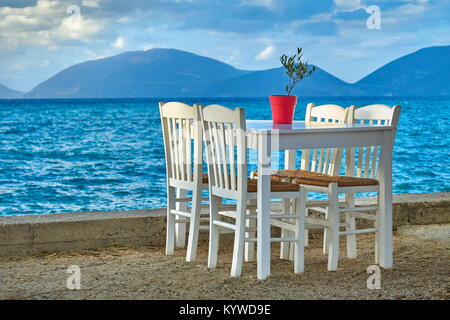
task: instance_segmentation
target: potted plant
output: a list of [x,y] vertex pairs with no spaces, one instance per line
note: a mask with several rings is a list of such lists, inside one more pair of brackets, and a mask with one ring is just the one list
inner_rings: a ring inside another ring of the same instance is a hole
[[289,83],[285,88],[287,95],[274,95],[269,98],[271,106],[273,123],[276,124],[291,124],[293,120],[297,98],[296,96],[291,96],[292,91],[298,82],[304,78],[311,75],[315,71],[315,67],[310,65],[306,62],[301,61],[303,57],[302,48],[297,48],[297,53],[289,57],[284,54],[280,57],[280,62],[286,70],[286,73],[289,77]]

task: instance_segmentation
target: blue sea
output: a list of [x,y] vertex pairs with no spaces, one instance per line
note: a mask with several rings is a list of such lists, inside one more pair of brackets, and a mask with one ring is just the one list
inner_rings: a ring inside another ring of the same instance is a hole
[[[174,99],[163,99],[81,100],[0,100],[0,215],[47,214],[66,212],[139,209],[165,207],[165,164],[158,106],[158,100],[169,101]],[[370,98],[311,97],[298,100],[295,119],[303,120],[307,102],[319,104],[332,103],[347,106],[353,104],[362,106],[374,103],[381,103],[390,105],[399,104],[403,106],[395,145],[393,183],[395,193],[450,192],[450,98],[374,97]],[[249,119],[271,119],[270,108],[267,98],[204,99],[175,99],[190,104],[195,103],[208,104],[217,103],[230,107],[244,107]]]

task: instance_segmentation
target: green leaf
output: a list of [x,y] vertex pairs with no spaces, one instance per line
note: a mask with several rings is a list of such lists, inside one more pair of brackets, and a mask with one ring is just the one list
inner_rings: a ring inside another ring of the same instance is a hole
[[297,53],[292,56],[288,56],[284,53],[280,58],[281,65],[286,69],[286,73],[290,79],[290,83],[285,88],[289,96],[291,92],[296,84],[304,78],[311,75],[315,71],[316,67],[310,67],[308,62],[302,62],[303,57],[302,48],[297,48]]

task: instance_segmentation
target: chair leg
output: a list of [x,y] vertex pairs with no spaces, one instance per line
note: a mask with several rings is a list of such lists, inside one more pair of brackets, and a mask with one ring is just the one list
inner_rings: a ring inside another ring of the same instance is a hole
[[[354,234],[349,234],[351,235],[346,235],[347,256],[349,258],[356,258],[357,256],[357,248],[356,235]],[[351,231],[356,230],[356,221],[355,217],[352,216],[351,213],[346,213],[345,217],[346,225],[346,231]]]
[[[176,246],[180,248],[184,248],[186,243],[186,224],[184,223],[177,223],[175,226],[175,230]],[[180,211],[187,212],[187,203],[185,202],[179,202],[177,203],[176,204],[176,209]],[[177,188],[177,197],[186,197],[187,195],[187,190]],[[178,216],[175,218],[180,219],[184,217]]]
[[[281,242],[280,245],[280,259],[285,259],[285,260],[289,259],[289,250],[290,246],[288,242]],[[288,199],[283,199],[282,204],[282,211],[283,213],[287,213],[291,206],[290,204],[290,200]],[[287,237],[289,237],[289,231],[285,229],[281,229],[281,236],[282,238]]]
[[167,216],[166,239],[166,255],[172,255],[174,251],[175,241],[175,216],[169,211],[175,207],[175,188],[171,187],[167,187],[167,197],[168,201],[167,206]]
[[[304,232],[304,245],[305,247],[309,246],[309,233],[308,229],[305,229]],[[309,214],[309,210],[305,209],[305,220],[306,218]],[[308,197],[306,192],[305,198],[305,202],[306,202]]]
[[[379,237],[379,233],[377,230],[375,233],[375,264],[379,264],[379,248],[378,243]],[[376,228],[379,228],[378,218],[378,214],[377,212]]]
[[339,216],[339,201],[337,189],[337,183],[332,183],[329,187],[328,198],[329,196],[328,216],[330,220],[331,224],[331,228],[329,230],[329,243],[328,266],[328,271],[336,271],[338,266],[339,246],[339,225],[340,221]]
[[[375,233],[375,264],[379,264],[380,258],[379,253],[380,255],[379,248],[378,244],[379,242],[379,231],[377,231]],[[377,228],[377,230],[379,230],[380,226],[379,221],[379,210],[377,210],[376,213],[375,228]],[[377,204],[378,208],[380,207],[379,202],[379,194],[377,197]]]
[[[289,244],[289,259],[290,261],[294,261],[294,254],[295,256],[294,250],[295,252],[294,248],[294,244],[290,243]],[[291,232],[293,231],[289,231],[288,236],[289,237],[293,237],[294,235],[295,234]]]
[[231,274],[232,277],[237,277],[241,276],[244,254],[245,233],[246,217],[245,219],[246,211],[246,200],[239,199],[237,204],[235,230],[234,245],[232,261]]
[[219,197],[210,194],[210,226],[209,243],[208,264],[208,268],[215,268],[217,264],[218,247],[219,241],[219,230],[217,226],[212,223],[218,219],[218,205]]
[[[357,249],[356,234],[352,234],[354,235],[346,235],[347,257],[350,258],[356,258],[357,256]],[[351,213],[346,213],[345,217],[346,227],[346,231],[351,231],[356,230],[356,220],[354,216],[353,217]],[[346,194],[345,197],[345,201],[346,205],[350,208],[354,208],[354,194]]]
[[294,273],[300,273],[304,272],[304,257],[305,235],[305,219],[307,210],[306,209],[306,190],[302,187],[300,187],[300,194],[299,199],[295,199],[297,203],[295,207],[296,209],[296,213],[299,217],[296,222],[295,233],[295,237],[297,240],[294,245],[295,246],[294,259]]
[[[289,246],[289,259],[290,261],[294,261],[295,252],[294,243],[289,242],[287,243]],[[291,206],[290,211],[291,214],[295,214],[297,211],[298,206],[297,199],[290,199]],[[295,237],[295,232],[289,231],[288,230],[286,236],[289,237]],[[290,220],[291,223],[295,223],[295,221]]]
[[200,188],[193,191],[192,198],[192,206],[191,213],[189,230],[188,243],[186,258],[186,262],[191,262],[195,260],[197,251],[200,222],[201,200],[201,190]]
[[[329,240],[330,242],[329,234],[329,230],[328,228],[324,228],[323,235],[323,254],[328,254],[329,250]],[[325,209],[327,210],[325,215],[325,219],[328,220],[329,218],[329,208]],[[330,199],[329,200],[330,202]]]
[[[245,242],[245,261],[248,262],[254,262],[255,244],[254,242]],[[247,219],[246,224],[248,228],[256,228],[257,224],[255,219]],[[256,234],[255,230],[250,232],[246,232],[246,237],[249,238],[256,238]],[[247,211],[249,215],[254,215],[256,214],[256,210],[252,208],[253,209],[248,209]],[[253,199],[249,201],[250,206],[255,206],[256,204],[256,199]]]

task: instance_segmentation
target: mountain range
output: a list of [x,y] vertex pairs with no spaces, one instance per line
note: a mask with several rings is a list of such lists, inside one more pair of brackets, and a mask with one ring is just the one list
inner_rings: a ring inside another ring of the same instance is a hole
[[362,90],[373,95],[396,95],[413,96],[450,95],[450,46],[437,46],[422,49],[395,60],[383,66],[359,81],[355,85]]
[[[185,97],[265,97],[276,94],[284,94],[283,90],[289,79],[282,68],[257,71],[239,70],[230,65],[217,60],[174,49],[150,49],[152,50],[128,52],[110,57],[77,64],[65,69],[38,85],[28,93],[23,94],[0,85],[0,98],[116,98]],[[439,46],[422,49],[397,59],[378,69],[354,84],[347,83],[318,67],[313,75],[300,82],[292,94],[306,96],[402,96],[450,95],[450,46]]]
[[0,99],[12,99],[21,97],[23,94],[23,92],[11,89],[1,84],[0,85]]

